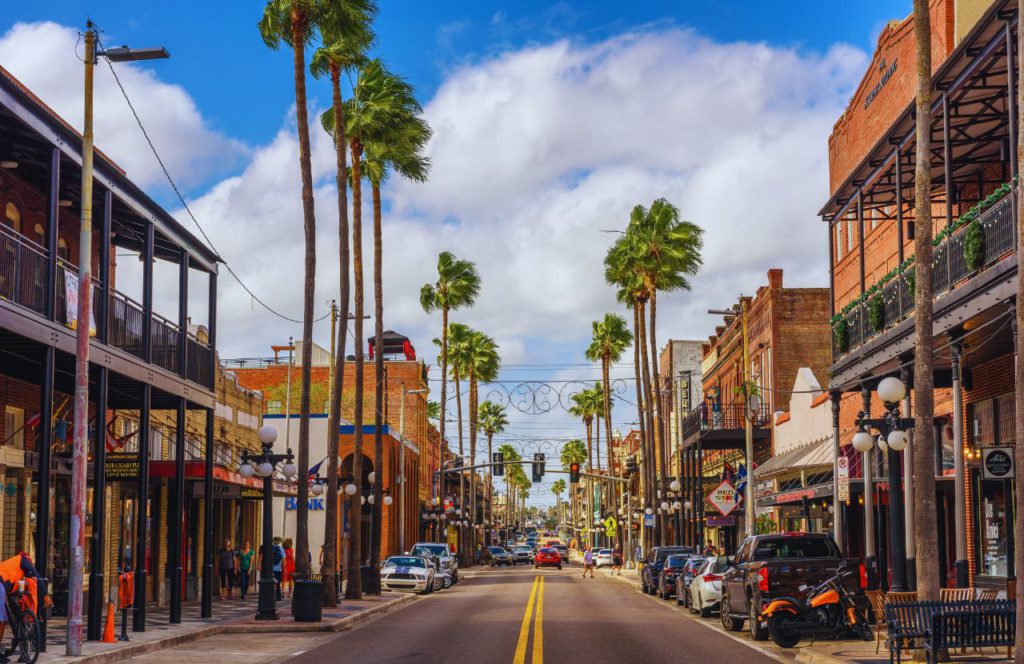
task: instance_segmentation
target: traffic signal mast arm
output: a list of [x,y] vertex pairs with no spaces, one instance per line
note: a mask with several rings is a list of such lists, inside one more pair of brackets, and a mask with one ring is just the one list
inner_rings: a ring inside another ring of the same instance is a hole
[[[500,463],[485,463],[444,469],[433,473],[434,478],[441,474],[455,473],[483,468],[489,468],[501,465],[516,464],[532,464],[536,462],[532,459],[524,459],[512,461],[504,461]],[[597,479],[624,483],[630,481],[626,477],[616,477],[585,472],[581,472],[580,475]],[[569,470],[546,470],[547,473],[569,474]]]

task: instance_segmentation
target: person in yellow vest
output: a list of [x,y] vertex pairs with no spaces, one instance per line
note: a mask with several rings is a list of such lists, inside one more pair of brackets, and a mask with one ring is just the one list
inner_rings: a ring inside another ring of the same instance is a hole
[[[21,608],[31,610],[37,614],[37,585],[36,581],[39,575],[27,553],[22,552],[10,558],[0,562],[0,641],[2,643],[8,618],[7,611],[7,599],[8,593],[19,589],[19,582],[24,581],[24,589],[26,593],[21,600]],[[6,662],[6,657],[0,652],[0,663]]]

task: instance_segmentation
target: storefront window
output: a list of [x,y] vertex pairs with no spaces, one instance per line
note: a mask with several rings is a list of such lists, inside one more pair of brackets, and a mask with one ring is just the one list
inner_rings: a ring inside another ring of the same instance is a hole
[[1008,552],[1007,497],[1005,483],[1000,480],[982,480],[982,531],[981,566],[983,574],[1004,577],[1008,576],[1009,567]]

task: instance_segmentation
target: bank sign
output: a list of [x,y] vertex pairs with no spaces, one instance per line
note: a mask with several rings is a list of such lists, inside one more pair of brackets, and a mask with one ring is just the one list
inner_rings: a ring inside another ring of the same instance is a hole
[[[307,506],[310,511],[322,511],[325,509],[324,504],[324,498],[311,498],[307,500]],[[294,497],[289,497],[285,499],[285,509],[288,511],[295,511],[297,508],[298,500]]]

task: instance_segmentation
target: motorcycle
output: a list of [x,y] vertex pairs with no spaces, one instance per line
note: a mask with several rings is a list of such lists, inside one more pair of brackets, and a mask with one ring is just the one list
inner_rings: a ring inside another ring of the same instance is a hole
[[871,641],[873,637],[865,610],[859,607],[856,595],[839,581],[846,576],[859,575],[859,570],[851,568],[845,563],[840,566],[835,575],[817,586],[802,585],[799,590],[805,594],[805,599],[790,597],[781,597],[769,602],[762,611],[761,620],[766,621],[770,638],[781,648],[791,648],[796,646],[802,638],[810,636],[822,636],[837,638],[851,632],[864,641]]

